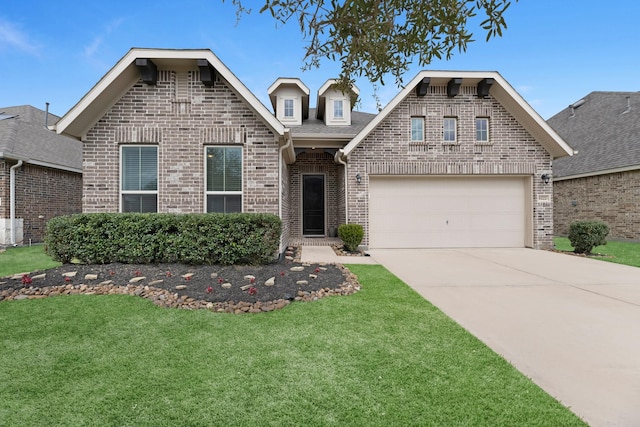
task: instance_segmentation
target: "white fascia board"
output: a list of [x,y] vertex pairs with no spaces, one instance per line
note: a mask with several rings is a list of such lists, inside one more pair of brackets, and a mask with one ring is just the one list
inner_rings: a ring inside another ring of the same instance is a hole
[[[333,85],[337,84],[337,79],[328,79],[318,90],[318,98],[323,97],[327,90],[329,90]],[[351,89],[355,95],[359,95],[360,92],[358,87],[354,84],[351,87]]]
[[408,95],[423,78],[427,77],[431,78],[431,85],[438,84],[445,84],[450,78],[461,78],[466,81],[472,80],[475,84],[485,78],[494,78],[494,83],[491,87],[491,95],[503,105],[551,154],[554,158],[573,155],[574,151],[507,82],[498,72],[492,71],[421,71],[393,98],[369,124],[362,129],[342,151],[343,158],[349,155]]
[[256,113],[262,117],[265,122],[278,136],[284,136],[284,127],[246,86],[208,49],[156,49],[132,48],[121,60],[117,62],[85,96],[54,125],[57,133],[71,135],[77,138],[82,138],[86,132],[120,97],[124,95],[139,78],[139,74],[134,62],[136,58],[148,58],[157,62],[186,61],[195,61],[199,59],[207,59],[214,68],[217,74],[227,82],[232,90],[245,100]]
[[270,95],[279,87],[286,84],[290,85],[294,85],[298,87],[307,97],[310,93],[310,89],[298,78],[284,78],[280,77],[267,89],[268,94]]
[[634,165],[630,166],[617,168],[598,171],[589,172],[580,174],[570,175],[561,177],[557,177],[553,176],[553,181],[562,181],[583,178],[598,176],[616,173],[630,172],[631,171],[640,170],[640,165]]

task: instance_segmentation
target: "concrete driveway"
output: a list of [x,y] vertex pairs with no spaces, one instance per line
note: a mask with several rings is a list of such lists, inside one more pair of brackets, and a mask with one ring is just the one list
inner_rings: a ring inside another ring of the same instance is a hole
[[433,249],[429,250],[371,250],[371,256],[512,364],[592,426],[640,426],[640,268],[631,267],[558,253],[528,249]]

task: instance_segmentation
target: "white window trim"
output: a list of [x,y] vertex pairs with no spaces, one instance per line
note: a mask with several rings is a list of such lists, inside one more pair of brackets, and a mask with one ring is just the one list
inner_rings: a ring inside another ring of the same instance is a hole
[[[488,117],[476,117],[476,119],[474,123],[475,127],[475,142],[479,144],[489,144],[491,140],[490,139],[490,121]],[[478,133],[477,126],[477,122],[478,120],[482,120],[486,121],[486,130],[487,136],[486,140],[479,140],[477,137]]]
[[[342,97],[329,97],[328,99],[330,107],[326,109],[330,111],[329,124],[336,124],[343,125],[348,123],[350,119],[350,112],[347,111],[348,106],[348,102],[346,98]],[[343,114],[342,117],[335,117],[335,101],[342,101],[342,110]]]
[[[345,117],[344,109],[345,103],[345,99],[341,99],[337,98],[339,99],[333,99],[333,115],[336,120],[343,120]],[[336,107],[339,102],[341,115],[339,116],[335,113],[339,110]]]
[[241,150],[242,166],[242,188],[244,189],[245,177],[245,169],[244,150],[242,146],[236,145],[206,145],[203,147],[203,151],[204,189],[204,201],[203,205],[204,209],[204,213],[208,213],[207,198],[208,195],[241,195],[241,207],[240,212],[244,212],[244,192],[243,190],[237,191],[207,191],[207,148],[238,148]]
[[[122,143],[119,148],[119,177],[118,181],[119,195],[119,212],[123,214],[123,195],[128,194],[155,194],[157,198],[156,205],[156,212],[159,212],[159,189],[158,191],[160,180],[160,151],[158,145],[148,144],[132,144]],[[157,190],[122,190],[123,178],[123,166],[122,162],[123,158],[123,147],[155,147],[157,151],[156,159],[157,163],[156,169],[157,173]]]
[[[283,101],[283,117],[286,119],[294,119],[295,117],[295,99],[291,98],[284,98]],[[287,109],[286,104],[287,106],[287,101],[291,101],[291,115],[287,115]]]
[[[279,108],[278,112],[279,120],[283,123],[300,123],[301,119],[300,114],[300,98],[296,96],[285,96],[278,99],[278,106]],[[285,116],[285,101],[290,99],[293,103],[293,116]]]
[[[457,117],[453,117],[449,116],[443,118],[443,127],[442,138],[444,143],[447,144],[457,144],[458,140],[458,121]],[[447,140],[445,137],[446,131],[445,127],[445,123],[449,120],[454,120],[455,127],[454,128],[454,139],[452,140]]]
[[[420,143],[425,142],[425,124],[426,122],[425,117],[421,116],[411,116],[410,119],[410,142],[413,143]],[[419,120],[421,120],[422,124],[422,138],[418,140],[419,139],[413,139],[413,121],[414,119]]]

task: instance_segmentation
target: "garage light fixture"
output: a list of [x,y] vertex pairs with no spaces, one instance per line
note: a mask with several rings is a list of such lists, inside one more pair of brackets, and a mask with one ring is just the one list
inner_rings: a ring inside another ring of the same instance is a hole
[[549,174],[543,174],[542,173],[541,178],[544,184],[548,184],[551,178]]
[[362,178],[360,174],[358,172],[355,177],[356,179],[356,183],[359,184],[361,183]]

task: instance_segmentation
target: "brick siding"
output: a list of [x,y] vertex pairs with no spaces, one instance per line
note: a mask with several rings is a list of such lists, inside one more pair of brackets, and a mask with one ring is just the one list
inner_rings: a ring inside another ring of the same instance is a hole
[[336,227],[344,222],[344,216],[340,216],[339,206],[342,198],[339,192],[344,186],[339,179],[343,175],[338,172],[344,167],[337,164],[333,161],[333,156],[319,149],[319,150],[303,152],[298,155],[295,162],[289,166],[289,173],[290,203],[288,219],[291,238],[302,237],[302,230],[302,175],[309,174],[316,174],[325,176],[325,230],[327,234],[330,227]]
[[[70,172],[28,164],[16,169],[16,218],[23,218],[23,241],[26,245],[30,240],[34,243],[43,241],[46,223],[50,219],[57,216],[81,213],[82,175],[78,173]],[[10,218],[10,167],[16,164],[0,161],[0,218]]]
[[640,240],[640,177],[640,170],[558,181],[554,181],[554,230],[556,235],[564,236],[568,235],[570,224],[575,221],[586,221],[595,220],[602,221],[608,224],[610,228],[609,238]]
[[243,211],[278,214],[279,198],[278,143],[275,135],[253,111],[218,77],[212,87],[205,87],[200,80],[198,71],[180,72],[159,69],[157,86],[150,86],[139,81],[88,131],[83,144],[84,185],[83,212],[118,212],[120,208],[119,193],[120,145],[132,143],[157,145],[159,162],[158,185],[158,212],[189,213],[205,211],[205,194],[204,147],[208,145],[243,146]]
[[[369,245],[368,214],[368,197],[369,175],[429,175],[440,176],[507,175],[532,177],[533,189],[533,247],[539,249],[552,247],[553,227],[553,185],[541,183],[540,175],[551,172],[551,157],[500,103],[492,98],[478,99],[475,87],[461,86],[459,95],[454,98],[447,98],[446,87],[431,86],[426,97],[417,97],[412,91],[350,155],[348,174],[349,178],[348,210],[349,222],[362,224],[366,233],[362,245]],[[457,144],[442,144],[442,122],[445,117],[457,117]],[[421,116],[425,118],[425,143],[411,143],[410,116]],[[489,117],[490,144],[475,143],[475,117]],[[361,185],[355,184],[355,177],[358,172],[362,177]]]

